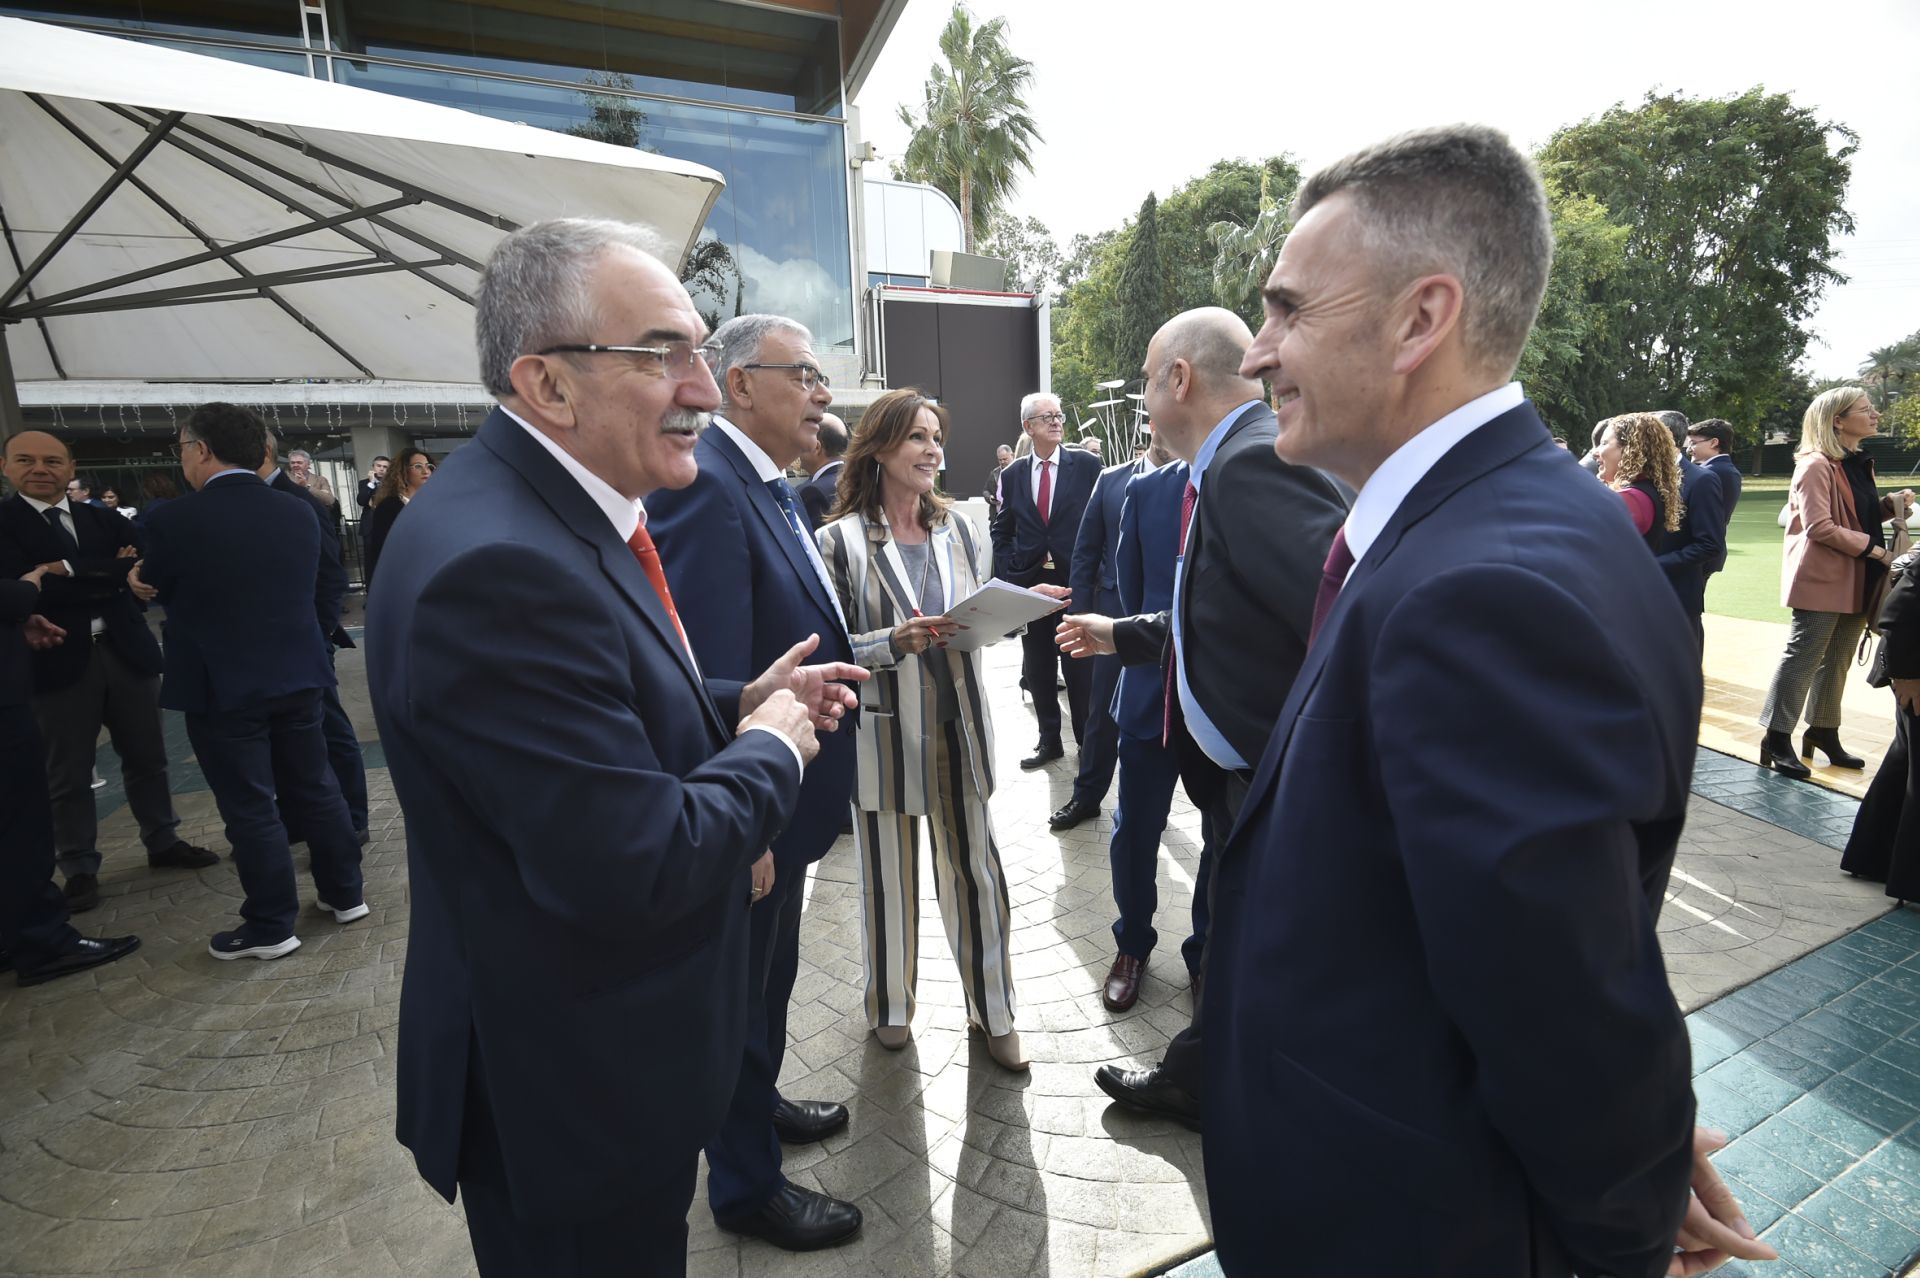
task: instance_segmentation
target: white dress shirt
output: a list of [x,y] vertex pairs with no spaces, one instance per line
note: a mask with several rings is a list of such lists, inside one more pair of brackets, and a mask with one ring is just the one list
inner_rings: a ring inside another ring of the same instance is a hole
[[[766,485],[777,479],[785,481],[786,475],[757,444],[735,425],[716,414],[711,419],[712,426],[720,429],[740,450],[754,468],[757,477]],[[836,592],[812,537],[795,529],[796,539],[803,545],[805,553],[825,596],[830,602],[843,632],[848,629],[841,613]],[[801,520],[806,518],[795,494],[795,504]],[[842,464],[837,461],[830,465]]]
[[1057,471],[1063,449],[1057,447],[1048,458],[1042,459],[1037,452],[1030,453],[1030,493],[1037,508],[1039,498],[1041,477],[1046,467],[1054,467],[1055,476],[1049,490],[1050,498],[1058,483]]
[[[606,516],[622,543],[630,541],[636,529],[644,525],[645,512],[642,500],[626,498],[561,448],[543,433],[502,405],[500,410],[521,427],[548,452],[581,487]],[[769,732],[788,746],[803,777],[805,764],[799,748],[785,733],[766,725],[752,725],[749,729]],[[697,659],[688,645],[687,654],[698,675],[699,669]]]
[[1524,402],[1522,384],[1514,382],[1467,402],[1413,436],[1385,460],[1360,490],[1345,523],[1346,542],[1356,567],[1384,531],[1408,495],[1447,452],[1478,429]]
[[[48,509],[58,510],[62,525],[78,544],[77,530],[67,498],[63,496],[54,504],[45,503],[22,492],[21,496],[24,501],[44,518],[44,514]],[[97,635],[105,632],[105,621],[97,617],[91,620],[90,634]],[[64,559],[60,561],[70,579],[74,574],[74,567],[71,561]]]

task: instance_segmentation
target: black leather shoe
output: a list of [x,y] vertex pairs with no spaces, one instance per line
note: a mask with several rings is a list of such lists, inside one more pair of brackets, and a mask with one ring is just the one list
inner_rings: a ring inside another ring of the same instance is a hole
[[1099,815],[1100,805],[1096,802],[1071,799],[1051,814],[1049,820],[1049,828],[1056,831],[1072,828],[1084,821]]
[[67,878],[64,888],[66,906],[70,915],[82,913],[96,908],[100,901],[97,876],[93,874],[80,873]]
[[1803,758],[1811,758],[1816,748],[1825,753],[1832,766],[1851,769],[1862,769],[1865,765],[1865,759],[1849,754],[1840,744],[1837,728],[1809,728],[1803,734],[1800,753]]
[[729,1232],[757,1237],[788,1251],[809,1251],[833,1246],[852,1238],[861,1228],[862,1216],[857,1206],[787,1183],[760,1210],[745,1218],[715,1219],[720,1228]]
[[14,966],[11,953],[3,949],[0,949],[0,973],[12,971]]
[[1115,1101],[1130,1108],[1156,1116],[1170,1118],[1195,1131],[1201,1130],[1201,1113],[1199,1101],[1187,1091],[1167,1080],[1158,1066],[1148,1070],[1129,1070],[1103,1064],[1096,1070],[1095,1079],[1098,1086]]
[[1049,763],[1064,757],[1064,750],[1059,739],[1043,739],[1036,746],[1034,755],[1020,761],[1020,767],[1024,770],[1034,770],[1045,766]]
[[1788,733],[1768,730],[1760,746],[1759,755],[1760,766],[1769,767],[1785,776],[1796,779],[1808,779],[1812,771],[1794,755],[1791,738]]
[[792,1101],[782,1098],[776,1103],[773,1114],[773,1125],[778,1138],[784,1143],[801,1144],[814,1142],[846,1127],[849,1121],[849,1111],[844,1104],[816,1101]]
[[195,869],[204,868],[217,864],[220,858],[217,853],[180,840],[160,852],[148,854],[149,866],[155,868],[184,868]]
[[118,960],[139,948],[141,942],[138,936],[99,939],[77,938],[70,947],[48,962],[30,970],[20,969],[16,979],[18,986],[32,986]]

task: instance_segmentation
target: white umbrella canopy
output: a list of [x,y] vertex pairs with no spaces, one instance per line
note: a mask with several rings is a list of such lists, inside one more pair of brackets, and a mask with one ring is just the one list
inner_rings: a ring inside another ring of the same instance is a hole
[[471,306],[480,268],[495,242],[520,225],[557,216],[610,217],[641,224],[658,233],[663,260],[679,265],[724,184],[716,171],[645,152],[219,59],[16,19],[0,18],[0,309],[13,376],[0,367],[0,408],[17,421],[12,382],[53,379],[264,381],[293,378],[468,382],[476,378]]

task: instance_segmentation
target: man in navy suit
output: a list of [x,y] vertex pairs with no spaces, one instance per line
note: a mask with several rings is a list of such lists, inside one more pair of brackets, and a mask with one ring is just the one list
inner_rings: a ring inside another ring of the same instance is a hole
[[476,321],[483,381],[500,406],[447,462],[393,530],[368,607],[368,664],[374,711],[408,829],[412,927],[399,1016],[397,1133],[431,1186],[462,1203],[482,1275],[682,1275],[699,1151],[721,1127],[746,1048],[751,868],[789,823],[815,739],[857,700],[834,680],[865,678],[857,667],[799,665],[810,646],[798,645],[751,683],[703,677],[689,646],[640,499],[694,481],[696,441],[719,397],[700,345],[706,329],[675,273],[650,254],[651,233],[622,223],[568,219],[525,226],[498,244],[479,285]]
[[92,784],[97,740],[105,728],[120,759],[129,807],[138,824],[150,867],[202,869],[218,861],[217,854],[181,840],[171,795],[159,700],[162,657],[128,577],[139,553],[132,523],[113,511],[68,496],[74,461],[65,442],[42,431],[21,431],[6,442],[5,474],[17,492],[0,505],[0,579],[19,578],[38,565],[46,568],[37,610],[68,633],[68,642],[33,652],[33,710],[46,751],[44,760],[53,811],[56,855],[70,912],[81,913],[98,905],[101,858],[97,845],[97,812]]
[[[1122,510],[1129,481],[1149,468],[1140,458],[1101,470],[1081,521],[1072,554],[1069,581],[1075,608],[1117,616],[1116,558]],[[1069,666],[1083,662],[1092,665],[1085,730],[1081,738],[1076,778],[1069,799],[1049,817],[1050,829],[1067,829],[1097,815],[1111,785],[1117,757],[1117,735],[1112,704],[1120,673],[1120,661],[1112,654],[1072,660]]]
[[1724,1225],[1689,1197],[1689,1181],[1719,1187],[1695,1143],[1688,1038],[1667,982],[1654,925],[1686,813],[1702,686],[1683,615],[1608,492],[1567,468],[1519,385],[1510,381],[1547,280],[1553,242],[1545,194],[1532,164],[1497,131],[1460,125],[1400,136],[1334,164],[1303,185],[1292,231],[1263,292],[1267,319],[1242,368],[1268,380],[1279,412],[1278,455],[1337,473],[1360,491],[1326,562],[1307,654],[1217,867],[1205,1010],[1208,1045],[1204,1154],[1219,1259],[1228,1274],[1266,1272],[1279,1245],[1292,1272],[1340,1272],[1389,1204],[1403,1267],[1436,1278],[1667,1274],[1679,1246],[1765,1256],[1733,1209]]
[[329,764],[321,722],[321,692],[335,681],[324,637],[315,624],[312,583],[318,571],[320,533],[304,501],[269,489],[257,473],[265,458],[264,427],[250,411],[230,404],[211,403],[194,410],[177,441],[183,472],[196,493],[166,506],[149,525],[150,548],[133,578],[154,587],[168,614],[161,705],[184,712],[188,736],[221,814],[245,895],[240,928],[215,934],[208,951],[218,959],[281,958],[301,945],[295,929],[299,906],[294,867],[276,795],[305,831],[319,907],[343,924],[365,917],[358,844]]
[[[1694,463],[1716,475],[1721,481],[1726,519],[1730,522],[1742,494],[1743,480],[1738,465],[1731,456],[1734,440],[1732,425],[1724,419],[1715,418],[1693,423],[1686,428],[1686,453]],[[1723,555],[1712,571],[1719,571],[1725,567],[1724,545]]]
[[29,704],[32,692],[31,650],[55,647],[67,639],[66,631],[35,611],[48,568],[40,564],[18,578],[0,580],[0,971],[17,970],[16,984],[30,986],[117,960],[139,948],[138,936],[93,939],[80,936],[71,926],[65,898],[54,880],[54,836],[42,745]]
[[[749,314],[726,321],[710,338],[723,407],[694,450],[699,474],[686,488],[661,490],[650,497],[649,521],[683,624],[702,670],[709,676],[745,682],[810,636],[819,636],[816,657],[852,663],[847,630],[803,512],[783,472],[815,442],[832,396],[804,326],[782,317]],[[855,777],[854,733],[844,730],[825,737],[803,783],[793,818],[755,868],[757,882],[771,887],[752,908],[746,1050],[725,1123],[707,1145],[709,1203],[720,1226],[794,1250],[809,1250],[846,1241],[861,1227],[858,1207],[789,1182],[782,1174],[781,1142],[812,1143],[846,1127],[849,1111],[839,1103],[785,1099],[776,1087],[787,1044],[787,1010],[799,963],[799,936],[808,867],[826,854],[848,820]]]
[[799,489],[799,496],[812,528],[816,530],[825,524],[837,497],[837,485],[844,466],[843,456],[850,442],[850,435],[844,422],[835,413],[821,413],[817,435],[799,461],[808,471],[808,479]]
[[[994,572],[1000,579],[1019,586],[1067,586],[1074,544],[1100,468],[1098,459],[1083,450],[1062,448],[1064,417],[1058,397],[1036,392],[1022,399],[1021,422],[1032,443],[1032,453],[1011,463],[1001,475],[1002,508],[991,522]],[[1076,741],[1083,745],[1093,675],[1089,664],[1064,659],[1055,643],[1059,612],[1028,625],[1022,635],[1024,684],[1034,707],[1040,735],[1033,754],[1019,764],[1028,771],[1064,756],[1056,676],[1063,677],[1067,687],[1069,712]]]
[[[337,648],[353,646],[340,623],[342,603],[348,586],[342,558],[340,539],[329,507],[276,463],[279,439],[270,428],[266,433],[266,457],[259,473],[272,489],[297,497],[312,510],[320,532],[321,548],[314,597],[316,620],[326,640],[330,664]],[[356,732],[334,685],[322,690],[323,727],[329,761],[358,841],[363,847],[370,841],[368,795],[363,753]],[[304,831],[289,822],[289,839],[294,842],[304,841]],[[289,816],[282,804],[283,818]]]
[[1694,462],[1687,448],[1689,420],[1677,410],[1665,410],[1656,414],[1674,435],[1680,470],[1680,493],[1684,509],[1680,530],[1666,535],[1663,550],[1655,557],[1690,619],[1698,650],[1704,648],[1704,598],[1708,577],[1724,565],[1726,558],[1725,534],[1729,518],[1721,476]]

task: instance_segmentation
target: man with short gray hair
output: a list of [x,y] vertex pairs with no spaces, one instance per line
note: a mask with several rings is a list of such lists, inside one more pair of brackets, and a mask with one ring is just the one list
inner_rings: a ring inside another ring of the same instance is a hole
[[368,605],[367,660],[374,711],[407,827],[412,925],[399,1016],[397,1133],[430,1185],[451,1201],[457,1187],[481,1275],[683,1275],[699,1151],[721,1124],[742,1058],[747,1020],[749,903],[760,898],[750,869],[793,815],[805,765],[856,698],[840,681],[867,677],[845,665],[799,666],[812,645],[798,644],[750,682],[706,677],[694,660],[641,499],[694,481],[696,442],[718,400],[698,311],[643,229],[615,222],[567,219],[526,226],[498,243],[480,282],[475,322],[482,378],[500,405],[416,497],[386,544]]
[[1241,371],[1268,380],[1283,460],[1330,470],[1359,491],[1324,565],[1305,658],[1218,863],[1203,1012],[1208,1043],[1204,1156],[1219,1258],[1228,1274],[1268,1271],[1279,1244],[1290,1273],[1340,1272],[1389,1207],[1404,1268],[1440,1278],[1681,1273],[1674,1249],[1765,1258],[1695,1140],[1687,1033],[1668,983],[1654,927],[1687,809],[1702,685],[1682,613],[1610,492],[1567,467],[1513,375],[1548,277],[1553,243],[1545,192],[1531,162],[1494,129],[1458,126],[1401,135],[1330,165],[1303,184],[1291,232],[1263,291],[1266,318]]

